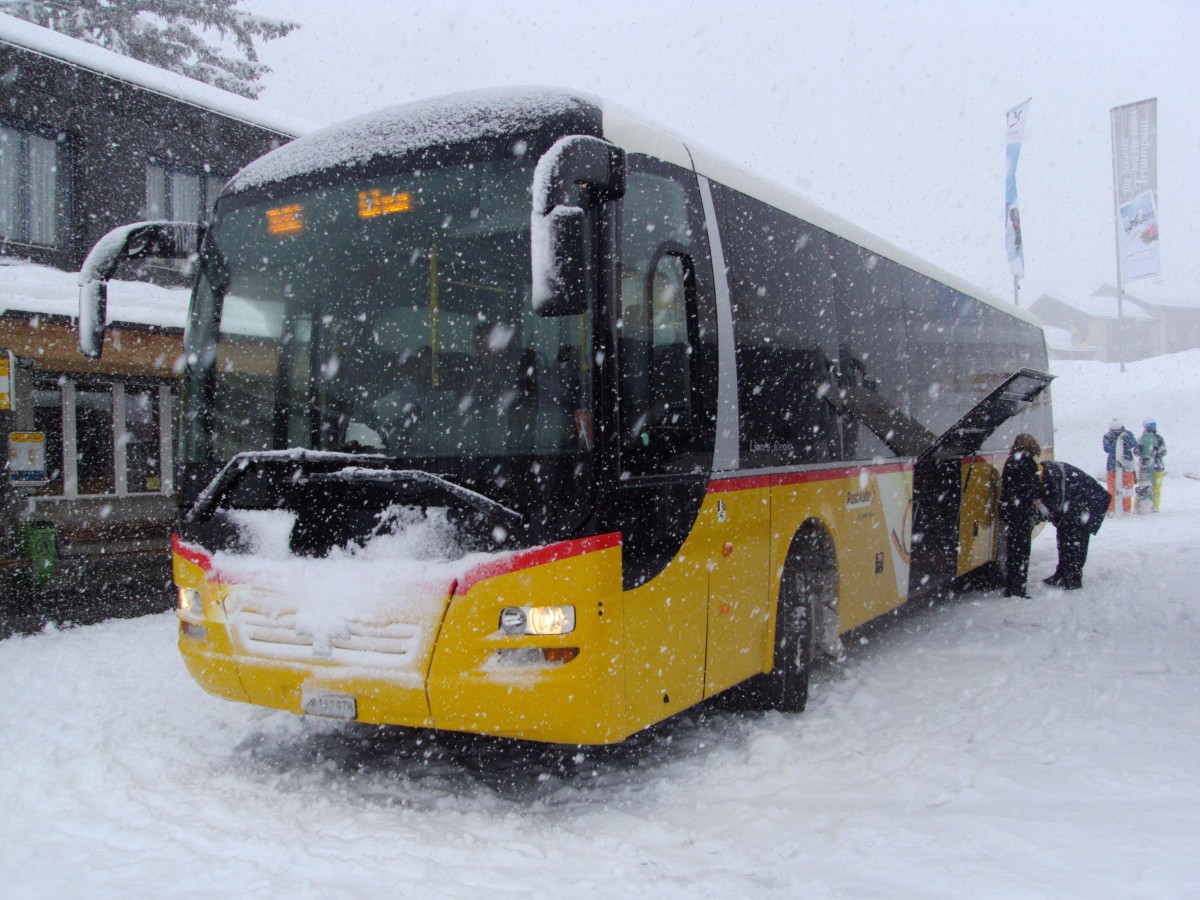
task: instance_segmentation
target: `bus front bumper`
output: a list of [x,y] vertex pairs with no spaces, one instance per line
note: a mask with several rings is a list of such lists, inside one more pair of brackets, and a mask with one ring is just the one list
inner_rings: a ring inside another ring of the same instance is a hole
[[[524,569],[517,567],[451,587],[435,601],[421,635],[404,637],[393,623],[371,623],[327,647],[301,643],[283,627],[290,617],[251,598],[254,589],[223,585],[206,572],[176,562],[176,580],[204,597],[191,614],[180,609],[179,648],[189,673],[207,691],[221,697],[302,714],[419,728],[432,728],[557,743],[604,744],[627,738],[621,635],[620,549],[618,545]],[[500,625],[504,610],[548,602],[572,612],[572,629],[560,634],[508,634]]]

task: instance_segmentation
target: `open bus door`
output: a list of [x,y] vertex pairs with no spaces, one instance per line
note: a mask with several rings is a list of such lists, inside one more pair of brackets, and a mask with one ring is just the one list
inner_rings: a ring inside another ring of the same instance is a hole
[[949,429],[919,454],[914,467],[913,484],[913,538],[908,597],[942,592],[957,573],[960,510],[963,492],[961,471],[963,458],[976,454],[987,439],[1007,420],[1025,410],[1050,383],[1054,376],[1024,367],[1007,378]]

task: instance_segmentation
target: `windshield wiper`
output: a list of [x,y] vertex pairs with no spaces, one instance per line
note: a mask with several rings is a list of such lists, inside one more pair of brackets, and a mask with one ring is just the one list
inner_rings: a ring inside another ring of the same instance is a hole
[[404,492],[406,488],[416,488],[418,493],[439,492],[475,509],[491,518],[512,526],[520,525],[525,519],[520,513],[484,495],[455,483],[441,476],[421,470],[405,469],[375,469],[353,465],[334,472],[312,474],[307,480],[314,483],[338,482],[360,484],[380,484]]
[[[221,501],[249,471],[272,467],[293,469],[292,480],[298,484],[376,484],[411,497],[438,494],[460,506],[469,507],[512,528],[524,522],[522,514],[484,495],[435,474],[420,470],[388,468],[395,460],[385,455],[292,449],[273,451],[247,451],[235,455],[200,494],[185,518],[186,523],[205,522],[217,509]],[[342,468],[329,471],[306,472],[308,466],[327,468],[341,464]]]

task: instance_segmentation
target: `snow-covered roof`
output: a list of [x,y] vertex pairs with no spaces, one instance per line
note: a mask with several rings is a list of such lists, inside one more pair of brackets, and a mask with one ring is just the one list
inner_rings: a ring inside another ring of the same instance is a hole
[[[0,313],[13,312],[67,317],[73,320],[78,317],[79,297],[78,273],[66,272],[9,258],[0,258]],[[189,289],[170,289],[143,282],[113,281],[109,283],[107,317],[109,323],[116,322],[183,329],[186,318]]]
[[[1156,306],[1196,309],[1200,308],[1200,288],[1189,296],[1185,295],[1176,289],[1165,289],[1153,280],[1144,280],[1124,288],[1125,297],[1144,302]],[[1116,289],[1106,283],[1092,293],[1094,297],[1115,297]]]
[[138,85],[150,91],[288,136],[295,136],[311,130],[311,126],[270,111],[258,102],[53,31],[0,12],[0,42],[60,60],[105,76]]
[[[1043,294],[1034,304],[1040,303],[1044,300],[1056,301],[1094,318],[1118,319],[1117,301],[1115,297],[1095,296],[1097,295],[1083,296],[1060,294]],[[1125,302],[1121,311],[1124,319],[1151,319],[1150,315],[1142,308],[1135,303]]]

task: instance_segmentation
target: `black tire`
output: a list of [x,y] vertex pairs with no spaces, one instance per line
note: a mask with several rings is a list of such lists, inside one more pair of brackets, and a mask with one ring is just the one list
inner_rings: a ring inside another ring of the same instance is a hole
[[741,688],[742,708],[797,713],[804,710],[807,702],[810,670],[813,662],[813,630],[814,608],[821,591],[821,571],[790,569],[785,572],[780,591],[775,632],[773,667],[771,671],[754,677]]

